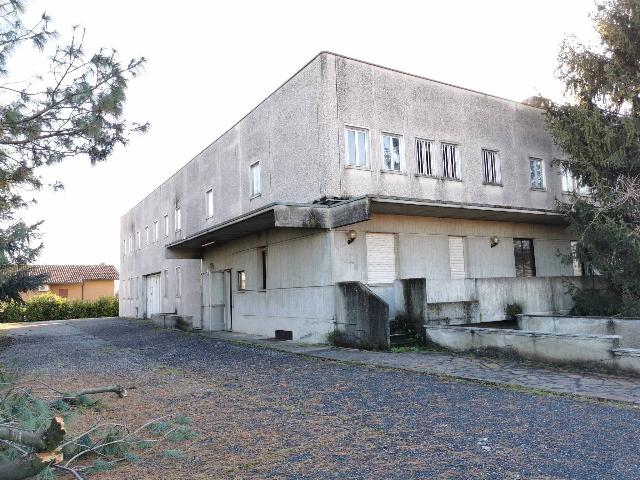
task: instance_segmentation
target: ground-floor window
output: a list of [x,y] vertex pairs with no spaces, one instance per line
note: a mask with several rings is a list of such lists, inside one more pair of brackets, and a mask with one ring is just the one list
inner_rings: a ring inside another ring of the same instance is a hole
[[451,236],[448,238],[449,244],[449,254],[450,274],[450,278],[455,279],[462,279],[466,278],[464,247],[464,237],[459,237]]
[[366,233],[368,284],[380,284],[391,283],[395,280],[396,276],[395,241],[395,234]]
[[244,270],[241,270],[237,272],[237,278],[238,290],[246,290],[246,275]]
[[536,276],[535,259],[533,241],[532,239],[514,239],[514,251],[516,275],[518,277],[531,277]]

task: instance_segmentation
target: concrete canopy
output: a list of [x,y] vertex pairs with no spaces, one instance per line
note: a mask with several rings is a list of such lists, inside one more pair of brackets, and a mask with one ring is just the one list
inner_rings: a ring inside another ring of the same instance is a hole
[[328,205],[318,204],[273,203],[249,213],[219,224],[167,245],[167,258],[201,258],[202,249],[216,243],[223,243],[255,233],[274,228],[303,228],[330,229],[366,221],[372,213],[495,221],[563,225],[567,223],[561,214],[554,211],[539,209],[515,208],[482,204],[432,201],[392,197],[374,196],[364,196],[346,200],[340,200]]

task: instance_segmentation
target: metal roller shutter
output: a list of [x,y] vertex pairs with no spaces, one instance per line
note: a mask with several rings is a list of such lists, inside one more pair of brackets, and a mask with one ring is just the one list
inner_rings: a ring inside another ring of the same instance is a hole
[[395,254],[395,238],[393,234],[377,234],[370,233],[366,234],[367,254],[368,284],[391,283],[396,279]]
[[464,241],[463,237],[449,237],[450,275],[452,279],[466,278],[465,269],[464,246]]

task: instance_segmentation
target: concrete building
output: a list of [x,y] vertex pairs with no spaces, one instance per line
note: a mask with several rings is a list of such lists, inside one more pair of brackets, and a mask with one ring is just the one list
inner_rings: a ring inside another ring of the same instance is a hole
[[46,282],[36,291],[28,292],[22,296],[25,298],[46,293],[52,293],[64,298],[79,300],[95,300],[102,297],[115,295],[115,282],[118,278],[118,270],[112,265],[98,264],[100,265],[35,265],[29,268],[33,274],[46,274]]
[[545,127],[542,109],[527,105],[323,51],[209,146],[121,218],[121,315],[142,317],[157,313],[171,313],[191,317],[195,328],[229,330],[274,336],[274,330],[286,330],[296,339],[318,341],[336,327],[366,331],[372,318],[388,320],[411,313],[426,322],[459,323],[501,320],[507,303],[520,303],[526,313],[564,312],[571,307],[563,281],[587,282],[572,265],[563,264],[558,254],[571,252],[571,239],[554,204],[577,185],[552,162],[561,157]]

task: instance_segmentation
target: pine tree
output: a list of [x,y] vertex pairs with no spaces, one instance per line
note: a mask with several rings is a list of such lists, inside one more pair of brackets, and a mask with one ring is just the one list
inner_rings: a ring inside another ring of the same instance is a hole
[[[559,206],[570,222],[570,228],[578,239],[576,253],[578,260],[591,265],[608,287],[607,295],[594,296],[592,292],[583,292],[577,296],[578,306],[588,313],[599,313],[595,309],[627,315],[640,315],[640,0],[610,0],[597,3],[593,19],[600,41],[598,46],[589,47],[581,44],[571,37],[561,47],[559,76],[575,100],[573,104],[552,104],[547,113],[547,124],[564,156],[558,161],[564,169],[568,170],[579,185],[587,187],[588,194],[578,192]],[[596,304],[607,301],[608,305]]]
[[[38,172],[41,167],[57,163],[69,157],[87,156],[92,164],[105,160],[117,145],[125,145],[131,132],[144,132],[149,125],[128,122],[122,118],[128,82],[140,72],[145,62],[145,58],[136,58],[121,64],[115,51],[103,49],[89,55],[83,48],[84,30],[74,27],[70,41],[64,44],[49,46],[59,36],[51,27],[51,19],[45,13],[35,25],[27,26],[22,21],[25,5],[23,0],[7,0],[0,5],[0,300],[18,299],[21,291],[32,289],[42,283],[43,277],[29,275],[27,266],[36,259],[42,247],[38,230],[40,223],[29,225],[16,217],[18,211],[32,205],[33,201],[25,198],[27,192],[45,187],[62,188],[62,184],[44,185]],[[25,81],[17,81],[9,75],[8,62],[12,55],[31,47],[43,57],[51,50],[47,69],[40,75]]]

